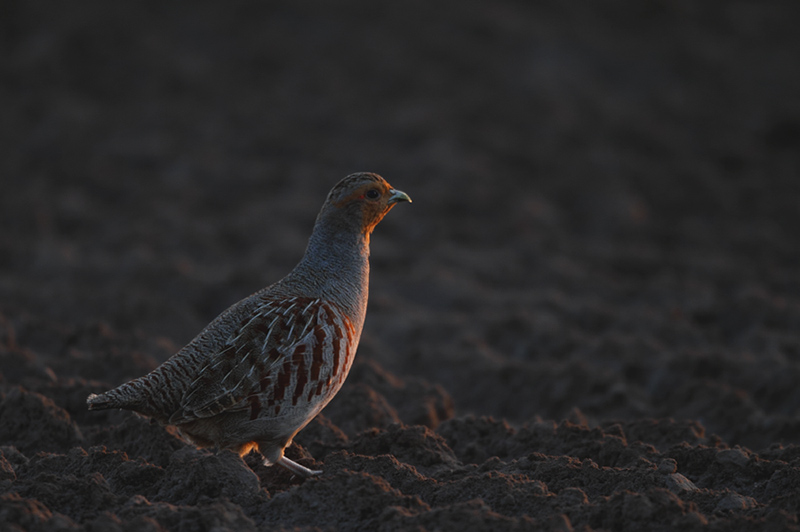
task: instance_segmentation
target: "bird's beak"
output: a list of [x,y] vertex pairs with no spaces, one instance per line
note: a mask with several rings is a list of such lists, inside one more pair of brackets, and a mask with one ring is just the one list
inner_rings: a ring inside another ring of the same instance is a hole
[[411,203],[412,201],[410,197],[404,192],[398,190],[392,189],[388,202],[391,205],[401,201],[405,201]]

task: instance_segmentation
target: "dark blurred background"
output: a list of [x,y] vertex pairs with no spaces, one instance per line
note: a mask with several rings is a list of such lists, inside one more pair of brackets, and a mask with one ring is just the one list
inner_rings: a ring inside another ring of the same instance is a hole
[[[576,407],[593,418],[672,416],[700,419],[733,440],[744,441],[770,419],[792,440],[800,401],[800,295],[798,229],[800,225],[800,44],[797,2],[608,1],[575,6],[559,2],[138,2],[5,0],[0,8],[0,174],[0,309],[7,330],[58,374],[108,379],[110,385],[127,376],[79,363],[109,349],[163,360],[229,304],[283,275],[297,262],[326,191],[351,171],[377,171],[415,200],[390,214],[373,237],[373,294],[360,354],[401,375],[417,375],[441,384],[455,397],[457,410],[525,420],[535,415],[558,418]],[[99,343],[82,339],[89,330],[107,339]]]

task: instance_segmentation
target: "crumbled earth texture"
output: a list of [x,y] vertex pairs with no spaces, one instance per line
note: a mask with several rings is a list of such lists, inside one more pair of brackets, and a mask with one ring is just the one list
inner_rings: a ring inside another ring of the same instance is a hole
[[[480,2],[245,1],[143,2],[4,0],[0,13],[0,531],[486,531],[800,530],[800,9],[795,1]],[[126,411],[87,412],[85,398],[156,368],[229,305],[286,274],[302,255],[316,214],[332,184],[355,171],[376,171],[415,200],[394,209],[373,234],[370,306],[357,360],[341,393],[296,439],[286,456],[325,473],[306,481],[262,464],[258,456],[195,449],[173,430]]]

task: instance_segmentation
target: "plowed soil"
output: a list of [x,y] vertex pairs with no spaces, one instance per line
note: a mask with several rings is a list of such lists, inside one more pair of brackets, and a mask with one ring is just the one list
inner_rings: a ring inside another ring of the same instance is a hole
[[[796,2],[475,2],[140,2],[8,0],[0,11],[0,531],[503,530],[800,530],[800,35]],[[286,454],[324,475],[303,481],[250,455],[198,450],[167,429],[126,411],[87,412],[84,398],[155,369],[230,304],[286,274],[301,256],[317,211],[331,185],[354,171],[377,171],[415,200],[394,210],[373,234],[370,306],[356,364],[340,395],[297,438]]]

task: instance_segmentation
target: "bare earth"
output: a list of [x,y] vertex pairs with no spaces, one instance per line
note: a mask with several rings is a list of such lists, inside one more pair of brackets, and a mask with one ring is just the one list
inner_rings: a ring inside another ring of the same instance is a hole
[[[800,530],[800,11],[795,2],[585,2],[570,9],[565,2],[194,2],[190,3],[8,0],[0,12],[0,531],[501,530]],[[305,482],[250,456],[196,450],[168,430],[127,412],[87,412],[84,398],[155,368],[227,306],[287,273],[301,256],[318,207],[335,181],[354,171],[377,171],[415,200],[394,210],[373,235],[371,303],[357,360],[342,393],[297,439],[287,455],[325,474]]]

